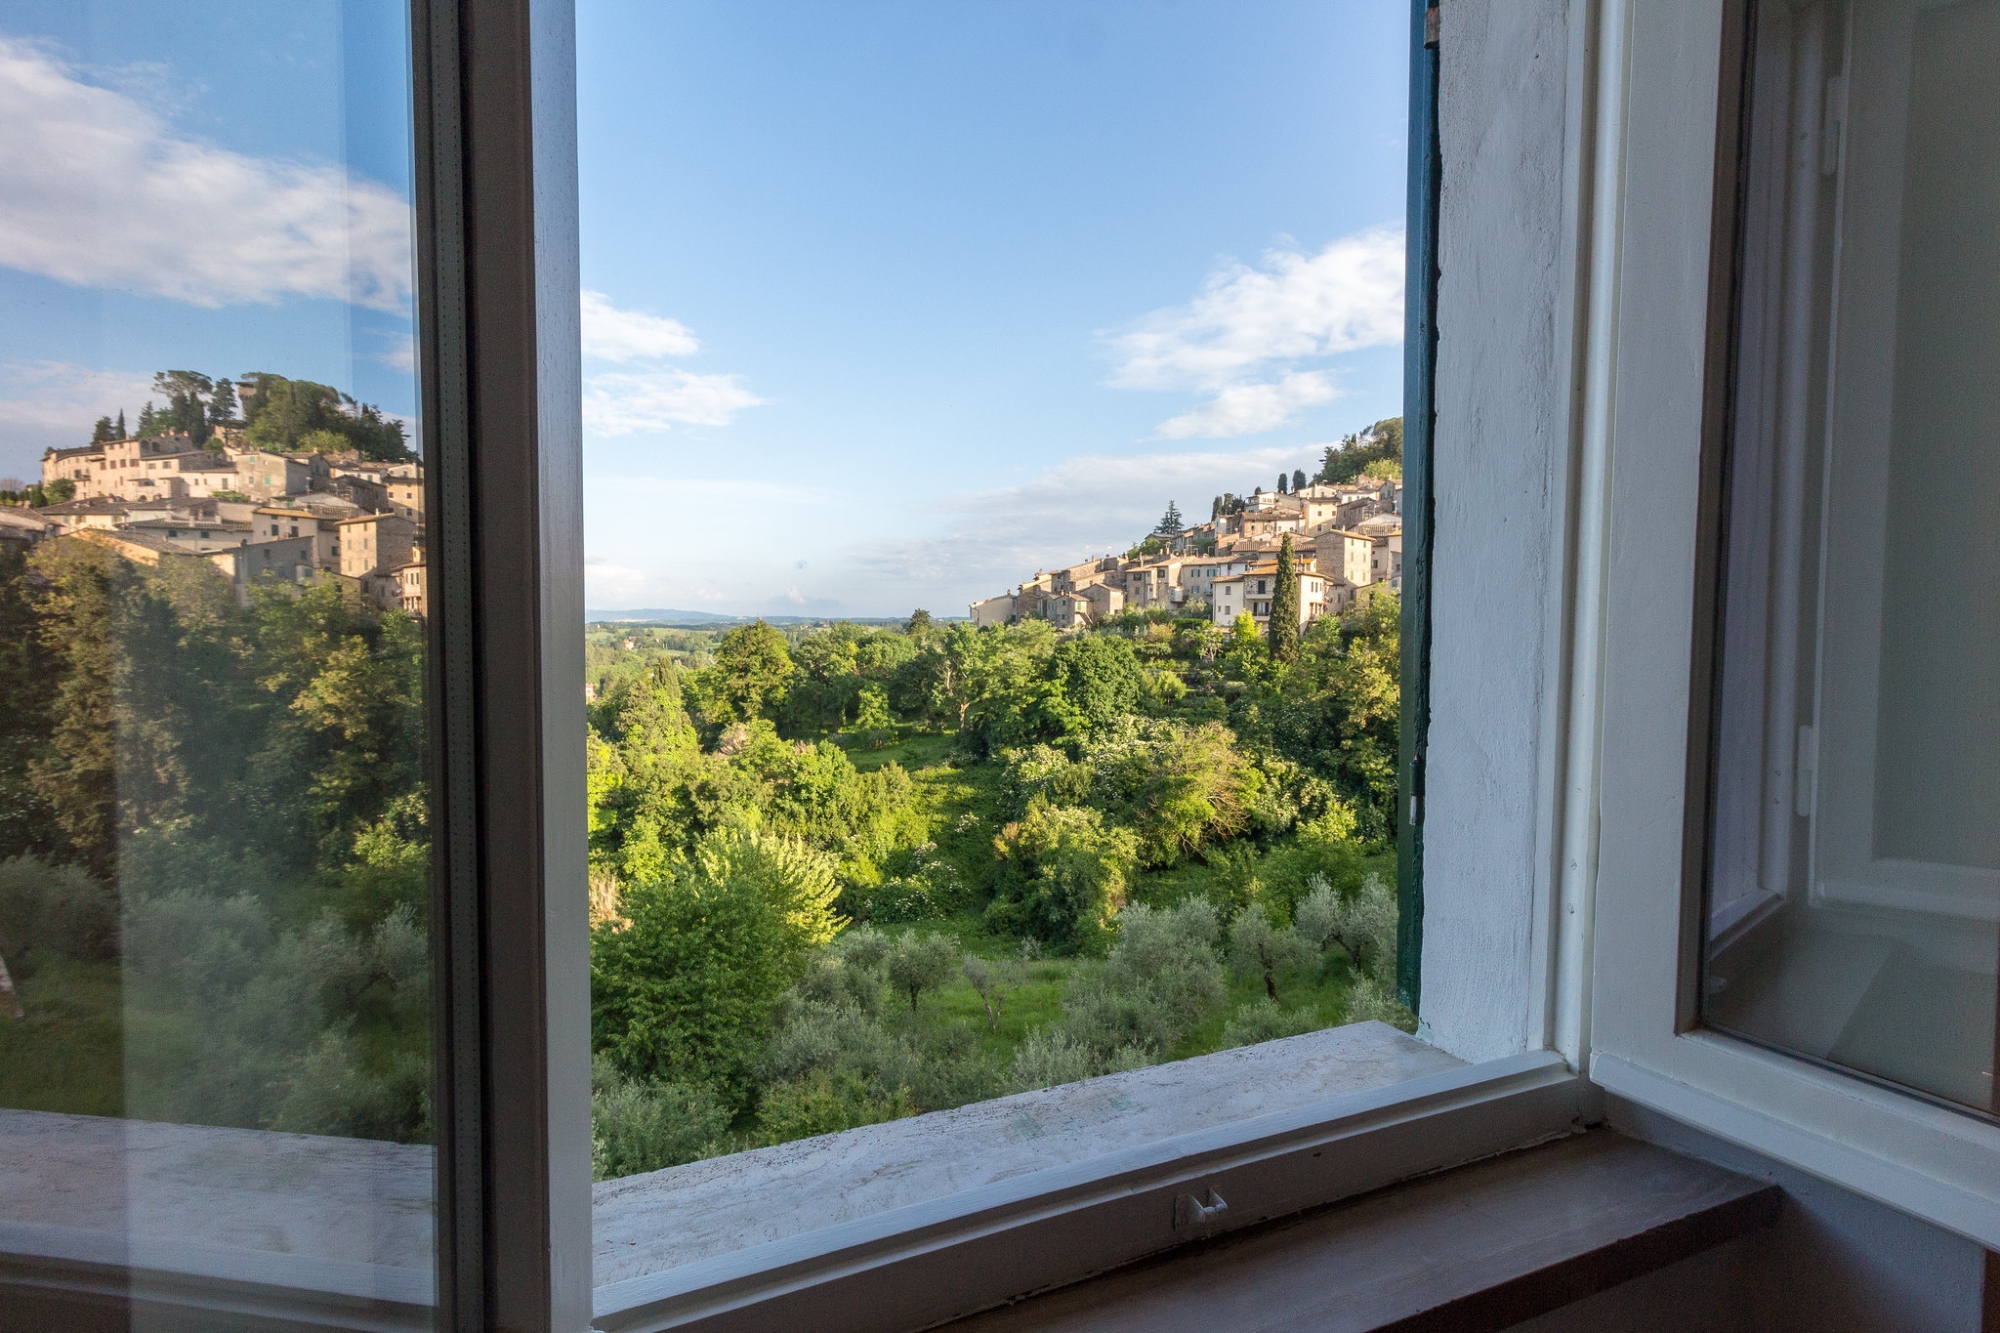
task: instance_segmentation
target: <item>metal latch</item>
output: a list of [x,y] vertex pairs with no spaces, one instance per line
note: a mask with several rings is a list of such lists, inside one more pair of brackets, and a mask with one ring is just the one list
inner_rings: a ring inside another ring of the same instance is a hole
[[1182,1194],[1175,1199],[1174,1226],[1175,1230],[1185,1230],[1207,1226],[1228,1209],[1228,1204],[1210,1187],[1201,1198],[1193,1194]]

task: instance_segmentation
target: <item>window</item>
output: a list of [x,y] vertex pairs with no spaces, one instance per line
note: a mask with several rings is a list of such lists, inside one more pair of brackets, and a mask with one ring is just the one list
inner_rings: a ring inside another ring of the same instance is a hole
[[[1301,1075],[1296,1046],[1253,1045],[1209,1054],[1255,1076],[1195,1106],[1179,1081],[1186,1065],[1162,1071],[1144,1062],[1198,1048],[1134,1041],[1065,1066],[1051,1057],[1043,1071],[1112,1069],[1116,1084],[1095,1084],[1145,1096],[1105,1137],[1071,1136],[1052,1166],[1054,1135],[1007,1154],[993,1143],[1025,1103],[972,1102],[943,1113],[961,1128],[983,1119],[992,1132],[971,1151],[972,1136],[953,1137],[909,1192],[857,1188],[845,1220],[815,1210],[789,1181],[768,1173],[760,1181],[741,1157],[708,1158],[668,1170],[693,1192],[646,1193],[664,1182],[643,1175],[591,1184],[593,1139],[644,1150],[649,1136],[705,1147],[719,1135],[762,1133],[773,1139],[923,1106],[883,1088],[840,1077],[851,1069],[810,1069],[773,1102],[793,1114],[764,1118],[749,1102],[720,1120],[713,1090],[687,1080],[635,1077],[630,1069],[599,1070],[595,1098],[591,1065],[590,912],[602,934],[641,932],[672,920],[633,887],[683,875],[705,889],[767,886],[824,862],[795,854],[805,841],[796,812],[774,798],[720,821],[715,842],[676,847],[637,789],[687,760],[719,785],[680,789],[724,797],[777,774],[786,798],[806,807],[820,779],[848,779],[842,758],[873,784],[850,782],[836,794],[875,799],[901,781],[889,769],[932,791],[952,783],[994,748],[961,754],[958,736],[922,733],[888,661],[889,672],[831,671],[860,678],[851,696],[832,691],[840,717],[816,736],[779,731],[759,665],[775,665],[759,631],[722,652],[717,624],[686,612],[708,611],[718,599],[699,598],[699,606],[663,600],[660,591],[725,591],[718,562],[763,563],[761,605],[739,590],[730,612],[761,611],[791,659],[797,694],[827,661],[802,663],[810,627],[778,624],[776,618],[833,619],[814,599],[854,596],[863,575],[936,584],[976,573],[981,606],[1003,587],[1020,637],[1048,635],[1047,623],[1060,616],[1131,615],[1070,594],[1075,581],[1029,570],[1094,554],[1112,560],[1159,521],[1152,495],[1144,513],[1102,488],[1099,477],[1167,475],[1156,456],[1176,452],[1264,465],[1266,447],[1302,451],[1365,402],[1363,391],[1334,372],[1377,385],[1393,381],[1404,325],[1394,300],[1405,279],[1393,275],[1404,251],[1400,138],[1406,131],[1418,168],[1408,213],[1410,250],[1421,260],[1436,253],[1436,155],[1430,113],[1438,57],[1423,47],[1423,9],[1407,24],[1364,8],[1187,6],[1173,14],[1186,62],[1227,69],[1248,92],[1232,100],[1158,76],[1157,23],[1076,10],[1072,5],[993,10],[913,6],[891,24],[868,9],[784,11],[784,24],[757,6],[587,7],[582,35],[587,60],[594,40],[628,75],[588,79],[579,137],[571,104],[572,13],[539,0],[489,0],[477,5],[419,4],[406,16],[398,6],[349,3],[309,32],[342,60],[305,59],[283,64],[285,116],[269,115],[274,85],[254,70],[245,76],[240,51],[258,34],[232,31],[232,44],[188,44],[160,25],[101,50],[65,29],[7,34],[37,59],[69,61],[50,77],[89,81],[92,70],[184,58],[233,59],[229,77],[190,78],[189,86],[224,90],[231,107],[251,113],[178,128],[169,111],[144,107],[129,123],[163,126],[175,145],[217,145],[252,165],[281,161],[287,171],[311,173],[323,165],[337,182],[353,218],[354,200],[374,201],[379,225],[335,248],[347,265],[310,292],[280,289],[273,301],[186,299],[188,321],[208,324],[210,334],[253,314],[260,333],[291,320],[314,321],[299,341],[331,360],[340,372],[319,372],[392,417],[422,422],[428,544],[438,575],[430,589],[427,621],[354,604],[353,633],[323,641],[368,680],[413,685],[392,713],[399,725],[371,732],[378,739],[435,741],[415,760],[399,749],[394,763],[341,762],[328,770],[373,784],[388,806],[321,804],[300,817],[362,821],[281,845],[288,855],[326,858],[309,877],[259,879],[270,867],[235,849],[231,859],[125,856],[160,849],[149,835],[183,827],[164,809],[156,823],[132,823],[129,844],[113,843],[121,889],[124,875],[201,874],[265,890],[301,912],[272,926],[273,951],[302,920],[309,927],[331,882],[339,890],[338,925],[348,933],[307,942],[368,941],[368,1014],[326,1009],[319,1029],[290,1032],[294,1046],[254,1047],[250,1053],[286,1057],[303,1047],[315,1076],[299,1104],[366,1089],[371,1109],[406,1107],[400,1089],[418,1054],[394,1040],[368,1043],[352,1066],[336,1048],[386,1012],[394,1038],[430,1024],[428,1137],[403,1123],[361,1122],[321,1135],[322,1160],[336,1165],[300,1187],[318,1204],[354,1185],[353,1157],[366,1158],[373,1192],[353,1191],[361,1202],[332,1257],[353,1267],[311,1266],[274,1250],[252,1250],[257,1283],[199,1270],[253,1314],[309,1322],[361,1318],[381,1324],[424,1324],[433,1305],[441,1327],[632,1328],[744,1309],[778,1328],[836,1317],[853,1327],[895,1321],[912,1328],[1016,1295],[1024,1285],[1062,1281],[1217,1229],[1284,1213],[1564,1130],[1583,1111],[1582,1088],[1551,1042],[1583,1060],[1589,1045],[1566,1040],[1591,1016],[1573,981],[1589,975],[1587,930],[1581,947],[1545,928],[1559,916],[1554,898],[1504,905],[1510,948],[1453,952],[1452,941],[1489,930],[1497,897],[1470,903],[1452,894],[1472,876],[1440,875],[1435,910],[1425,910],[1434,946],[1421,946],[1414,911],[1403,914],[1396,955],[1408,975],[1419,948],[1437,947],[1448,963],[1422,1006],[1426,1020],[1446,1032],[1433,1045],[1385,1029],[1301,1034],[1330,1056]],[[1209,270],[1217,252],[1235,254],[1262,281],[1325,261],[1330,245],[1376,230],[1383,234],[1358,242],[1377,298],[1352,335],[1373,340],[1352,359],[1317,340],[1311,353],[1276,352],[1235,365],[1219,378],[1203,355],[1146,364],[1147,335],[1162,332],[1184,354],[1217,345],[1204,331],[1208,297],[1227,288],[1232,269]],[[1470,764],[1423,749],[1429,617],[1414,610],[1403,621],[1404,735],[1417,738],[1394,785],[1357,804],[1356,822],[1372,817],[1378,842],[1399,834],[1400,884],[1410,889],[1424,801],[1461,801]],[[1076,189],[1053,191],[1036,154],[1017,151],[1030,138],[1082,165],[1071,182],[1131,209],[1135,225],[1104,228],[1095,247],[1066,255],[1074,286],[1111,313],[1094,315],[1086,302],[1069,309],[1062,339],[1039,337],[1053,286],[1026,264],[1051,212],[1033,207],[1037,199],[1075,200]],[[1163,719],[1132,708],[1099,750],[1094,737],[994,733],[1022,755],[974,774],[988,795],[1033,798],[1036,784],[1060,796],[1080,761],[1116,768],[1125,721],[1132,721],[1130,768],[1146,776],[1147,745],[1158,742],[1145,726]],[[900,976],[936,962],[934,922],[887,919],[945,881],[923,843],[889,844],[872,869],[837,881],[885,907],[879,929],[900,950],[903,925],[916,927],[914,947],[899,958]],[[1231,620],[1163,625],[1167,631],[1161,658],[1192,665],[1178,677],[1209,718],[1180,713],[1193,735],[1227,738],[1202,730],[1211,720],[1225,730],[1237,697],[1257,684],[1213,666],[1237,635]],[[1265,117],[1280,142],[1324,148],[1324,135],[1372,126],[1386,188],[1350,189],[1337,171],[1300,169],[1313,155],[1245,153],[1244,144],[1265,141],[1211,133],[1218,107]],[[1473,840],[1489,861],[1480,867],[1487,880],[1529,877],[1528,862],[1556,865],[1523,828],[1541,816],[1486,807],[1431,824],[1448,872]],[[1432,436],[1429,371],[1434,289],[1427,262],[1411,267],[1409,388],[1412,535],[1422,537]],[[1117,838],[1087,846],[1078,828],[1091,822],[1081,813],[1049,819],[1036,848],[1025,846],[1017,829],[1011,854],[1039,857],[1015,903],[1029,901],[1038,885],[1059,905],[1119,847]],[[1103,415],[1047,413],[1046,421],[1106,428],[1104,451],[1040,458],[1031,451],[1049,432],[998,429],[1024,384],[1039,393],[1050,378],[1080,397],[1108,404]],[[1544,551],[1461,543],[1451,589],[1461,616],[1529,583]],[[963,968],[950,983],[956,1015],[983,1045],[999,1025],[1064,1015],[1062,985],[984,994]],[[579,146],[588,201],[603,188],[628,216],[648,216],[632,199],[672,186],[659,196],[658,223],[631,245],[591,234],[587,211],[584,261],[586,281],[579,285],[575,241],[577,193],[566,167]],[[1250,965],[1226,983],[1239,988],[1225,1011],[1205,1014],[1201,1043],[1237,1020],[1239,1035],[1264,1035],[1244,1019],[1297,1014],[1298,977],[1272,977],[1284,1002],[1267,1009],[1253,926],[1240,952]],[[677,153],[678,175],[621,169],[591,127],[617,118],[619,97],[663,99],[653,107],[679,113],[623,118],[676,133],[641,139],[644,150]],[[1273,825],[1269,837],[1228,849],[1244,873],[1229,883],[1231,918],[1280,882],[1271,852],[1299,852],[1297,821],[1282,806],[1258,812]],[[892,605],[868,605],[894,621],[845,638],[855,651],[895,652],[921,632],[946,637],[961,603],[904,598]],[[170,1210],[145,1191],[130,1197],[119,1224],[142,1244],[99,1252],[172,1275],[185,1248],[161,1241]],[[241,627],[254,614],[278,621],[343,581],[324,578],[295,593],[251,587],[202,602],[216,624]],[[1539,698],[1501,691],[1472,710],[1446,695],[1447,740],[1525,717],[1561,732]],[[1351,77],[1329,78],[1329,66],[1359,45],[1287,39],[1286,24],[1394,22]],[[298,727],[323,721],[354,678],[322,682],[287,675],[271,698],[259,696],[266,716],[281,705],[302,704],[279,720]],[[1005,533],[1022,514],[1050,529],[1034,528],[1036,543],[989,565],[936,574],[969,550],[957,521]],[[399,894],[422,880],[430,951],[424,1005],[396,1006],[412,996],[412,961],[426,956],[411,933],[383,937]],[[888,455],[870,453],[885,435],[900,431],[912,474],[964,469],[962,489],[941,488],[907,507],[878,503],[904,495]],[[230,423],[265,411],[282,386],[271,378],[180,387],[206,418],[226,390],[236,404]],[[736,153],[712,129],[715,105],[736,106],[734,133],[767,136],[757,148],[784,147],[784,135],[827,146],[848,170],[829,170],[827,154],[793,151],[781,164],[762,153]],[[762,1163],[841,1145],[873,1144],[873,1151],[926,1128],[923,1116],[851,1128],[860,1138],[765,1149]],[[689,1222],[745,1212],[746,1200],[791,1232],[770,1247],[748,1248],[720,1225],[703,1235]],[[814,190],[884,189],[902,177],[902,205],[860,227]],[[38,1253],[9,1268],[0,1298],[57,1301],[49,1279],[60,1256]],[[983,323],[952,300],[970,265],[964,252],[995,271],[1025,273],[1032,284],[1014,292],[985,276]],[[192,1087],[161,1074],[171,1056],[224,1058],[196,1041],[161,1049],[133,1046],[148,1086]],[[192,732],[204,744],[196,784],[245,760],[234,733]],[[1166,111],[1192,132],[1155,139],[1152,153],[1138,152],[1130,140],[1078,132],[1121,126],[1157,135],[1144,112]],[[914,1011],[924,1022],[942,1010],[944,986],[915,985],[906,994],[875,996],[883,1014]],[[898,327],[883,315],[932,278],[943,313]],[[789,278],[818,279],[817,300],[758,316],[760,292],[799,293],[800,284],[760,280],[783,268]],[[143,672],[258,662],[254,655],[203,654],[200,662],[165,653],[133,657]],[[234,724],[237,714],[198,712],[209,697],[193,686],[149,695],[171,722],[177,709]],[[1293,200],[1305,222],[1272,216],[1225,226],[1203,212]],[[1185,697],[1163,666],[1118,687],[1137,685],[1169,716]],[[979,355],[998,350],[1012,363],[1008,377],[972,381],[965,395],[946,390]],[[1551,804],[1560,779],[1532,772],[1486,786]],[[870,400],[885,378],[911,383],[935,417]],[[1241,499],[1235,472],[1202,483],[1239,518],[1247,503],[1264,507],[1262,486]],[[259,804],[217,798],[233,789],[202,787],[205,817],[250,820]],[[610,661],[624,666],[616,711],[597,678],[584,679],[577,650],[580,633],[593,671]],[[1396,660],[1378,632],[1361,682],[1371,690],[1396,677]],[[1530,545],[1560,550],[1560,525],[1503,515]],[[384,238],[411,234],[398,263],[353,269]],[[1508,673],[1506,689],[1529,677],[1561,695],[1567,663]],[[816,236],[782,232],[816,216],[858,245],[831,246]],[[590,872],[604,868],[605,819],[624,820],[609,886]],[[157,735],[155,712],[107,733],[116,746]],[[1216,881],[1223,856],[1148,870]],[[1108,92],[1136,72],[1152,99],[1123,110]],[[1081,951],[1020,959],[1024,968],[1106,962]],[[676,719],[664,715],[671,685],[697,734],[693,759]],[[996,43],[978,25],[1037,25],[1032,40]],[[1515,1031],[1467,1036],[1473,1022],[1503,1012],[1519,1021]],[[870,971],[866,958],[812,957],[815,985],[851,962]],[[1396,745],[1394,734],[1374,736],[1369,762],[1381,776]],[[1537,478],[1545,492],[1565,493],[1567,462],[1552,462]],[[677,43],[632,39],[642,24],[679,25]],[[1317,227],[1299,245],[1267,256],[1278,230]],[[856,532],[896,540],[876,546],[871,562],[848,553]],[[1519,77],[1561,80],[1559,48]],[[1558,264],[1469,264],[1471,270],[1547,274]],[[1034,190],[998,198],[983,175],[1003,174]],[[1337,227],[1327,220],[1357,199],[1379,211]],[[630,288],[648,263],[669,267],[670,280]],[[1399,393],[1365,413],[1384,428],[1393,421]],[[1297,418],[1268,432],[1228,433],[1297,410]],[[926,173],[953,172],[964,193],[926,186]],[[23,997],[48,1014],[34,989],[62,970],[30,975]],[[1428,547],[1412,547],[1412,584],[1420,593]],[[20,363],[56,364],[52,347],[24,348]],[[941,701],[987,724],[945,681]],[[862,482],[829,483],[815,468],[850,468]],[[808,408],[857,403],[864,411],[843,420]],[[657,752],[628,741],[663,720]],[[1343,1043],[1369,1044],[1375,1060],[1343,1061]],[[863,105],[862,135],[838,113],[853,111],[855,98],[881,98]],[[879,811],[883,804],[832,802],[833,815]],[[1377,950],[1366,977],[1390,1005]],[[1175,657],[1174,634],[1216,645]],[[954,831],[1009,840],[1004,822]],[[1010,211],[987,218],[966,203],[995,198]],[[1482,401],[1492,410],[1535,396],[1497,392]],[[606,630],[612,616],[645,614],[645,621],[619,623],[618,651]],[[945,560],[915,560],[911,542],[930,541]],[[1504,571],[1505,583],[1482,585],[1465,567]],[[1266,921],[1274,935],[1290,926],[1298,943],[1296,911]],[[885,151],[913,133],[935,151]],[[1075,698],[1088,700],[1093,673],[1079,664]],[[1547,309],[1519,322],[1525,328],[1558,327]],[[1582,209],[1577,184],[1548,208]],[[642,879],[650,835],[662,874]],[[1097,459],[1082,475],[1061,471],[1062,459]],[[1127,829],[1117,812],[1097,811],[1099,828]],[[812,1054],[813,1031],[797,1031],[793,1053]],[[1387,925],[1378,893],[1368,907],[1378,933]],[[758,1049],[755,1075],[777,1063],[768,1045]],[[268,966],[256,977],[278,988],[290,977]],[[1569,588],[1566,572],[1541,589],[1554,598]],[[801,990],[783,1000],[795,1015],[812,997]],[[246,263],[216,263],[201,272],[239,274]],[[123,25],[80,26],[93,42]],[[648,548],[667,548],[656,568],[637,560]],[[1261,629],[1233,645],[1252,659]],[[98,95],[126,94],[90,83],[92,105],[109,105]],[[825,564],[854,577],[816,582]],[[405,370],[412,360],[421,369],[421,397]],[[789,88],[771,74],[780,67],[800,75]],[[913,1076],[935,1076],[943,1063],[913,1066]],[[727,1008],[696,1009],[701,1020],[728,1016]],[[1041,809],[1083,809],[1075,800],[1047,802]],[[854,80],[842,72],[865,67],[880,78]],[[1516,217],[1506,208],[1474,209],[1478,216]],[[388,426],[371,438],[377,451],[389,448]],[[1407,55],[1417,83],[1405,104]],[[614,767],[598,747],[624,746]],[[49,281],[8,269],[5,281]],[[1250,559],[1227,562],[1240,583]],[[684,189],[690,178],[710,181],[716,190]],[[122,1300],[122,1273],[103,1284]],[[1255,190],[1216,188],[1216,181],[1254,184]],[[178,1289],[157,1297],[164,1308],[181,1299]],[[758,449],[733,447],[762,430]],[[137,1042],[152,1034],[139,1024],[126,1029]],[[606,517],[625,517],[625,530],[603,527]],[[285,376],[295,397],[308,377]],[[914,608],[929,604],[937,615],[918,621]],[[593,1267],[609,1281],[590,1293]],[[1075,1055],[1043,1042],[1043,1056]],[[599,545],[601,531],[630,548]],[[156,590],[171,594],[179,585],[162,577]],[[682,624],[659,623],[678,605]],[[586,570],[595,614],[586,618]],[[288,345],[262,338],[246,350]],[[1068,631],[1076,644],[1098,627]],[[1118,648],[1072,649],[1079,658]],[[780,104],[810,114],[771,115]],[[286,136],[317,135],[303,149]],[[678,473],[649,471],[670,458]],[[582,523],[583,496],[591,505],[591,526]],[[579,438],[578,417],[589,423],[588,443]],[[1299,464],[1324,463],[1324,454],[1298,457]],[[1418,107],[1415,124],[1405,123],[1405,105]],[[684,77],[660,78],[664,61]],[[177,325],[176,346],[195,346]],[[1284,140],[1292,134],[1323,136],[1319,141]],[[5,322],[9,337],[20,333],[21,321]],[[1466,621],[1447,622],[1448,633],[1463,632]],[[258,1086],[291,1090],[284,1078]],[[879,502],[857,507],[858,491]]]
[[[188,1326],[212,1300],[252,1321],[427,1326],[435,1294],[429,734],[428,644],[421,624],[324,579],[282,588],[238,582],[251,565],[153,542],[155,515],[125,508],[110,494],[101,528],[0,550],[0,1116],[1,1324],[13,1328]],[[176,4],[10,4],[0,18],[0,70],[16,152],[4,172],[11,241],[0,249],[0,385],[15,427],[0,445],[0,473],[39,468],[43,450],[133,432],[154,474],[185,448],[259,426],[293,436],[415,418],[419,403],[405,348],[414,329],[410,16],[399,0],[238,7],[207,25]]]
[[[1624,129],[1606,176],[1619,195],[1615,270],[1599,270],[1592,345],[1615,362],[1588,428],[1602,490],[1586,493],[1582,532],[1620,534],[1601,592],[1578,613],[1603,625],[1602,676],[1578,695],[1604,725],[1590,780],[1598,794],[1591,1072],[1601,1084],[1992,1245],[2000,1236],[2000,1127],[1990,1122],[1993,936],[1983,748],[1994,710],[1984,589],[1994,576],[1993,540],[1968,515],[1995,486],[1983,438],[1996,416],[1987,378],[1961,370],[1991,344],[1997,296],[1987,266],[1963,248],[1994,232],[1991,148],[1973,134],[2000,55],[1992,5],[1843,4],[1752,5],[1722,25],[1654,12],[1620,33]],[[1711,141],[1659,126],[1717,125]]]
[[[2000,846],[1990,814],[2000,801],[1990,754],[2000,750],[2000,601],[2000,549],[1982,509],[2000,489],[1992,438],[2000,425],[2000,387],[1978,369],[2000,351],[2000,286],[1968,247],[2000,232],[2000,207],[1981,183],[2000,175],[1992,141],[1977,129],[2000,110],[2000,7],[1872,3],[1792,23],[1772,17],[1747,108],[1752,148],[1743,235],[1749,255],[1738,300],[1738,417],[1732,427],[1718,731],[1702,1012],[1705,1023],[1983,1110],[1993,1110],[1994,972],[2000,965]],[[1826,90],[1812,115],[1799,114],[1815,80]]]
[[[756,1264],[776,1241],[827,1253],[854,1226],[1012,1180],[1025,1165],[1090,1164],[1107,1148],[1225,1124],[1241,1049],[1284,1038],[1315,1073],[1259,1080],[1267,1108],[1297,1106],[1363,1075],[1356,1042],[1379,1042],[1387,1082],[1429,1071],[1435,1051],[1357,1019],[1414,1020],[1395,1000],[1396,780],[1331,742],[1256,740],[1255,708],[1282,706],[1268,655],[1300,660],[1284,705],[1337,710],[1331,675],[1369,657],[1393,678],[1400,620],[1389,596],[1341,621],[1311,602],[1266,634],[1273,580],[1241,574],[1274,556],[1285,520],[1217,534],[1261,623],[1242,628],[1135,599],[1194,571],[1155,567],[1195,485],[1222,503],[1252,477],[1247,441],[1285,457],[1284,487],[1350,463],[1326,438],[1387,439],[1400,424],[1401,366],[1335,349],[1399,346],[1404,155],[1362,141],[1336,88],[1366,86],[1364,121],[1403,118],[1402,23],[1330,8],[1137,10],[793,9],[757,3],[584,10],[579,41],[589,737],[597,1223],[603,1269],[619,1291],[707,1293],[715,1272]],[[1129,1117],[1085,1116],[1025,1157],[1000,1127],[1123,1087],[1148,1088],[1150,1068],[1183,1057],[1185,1097]],[[1210,358],[1270,283],[1342,310],[1300,346]],[[1328,195],[1283,157],[1243,159],[1232,145],[1267,133],[1351,174]],[[756,956],[704,934],[728,917],[754,923],[782,890],[792,923]],[[1232,405],[1316,387],[1337,363],[1353,366],[1354,398],[1249,411]],[[1217,813],[1168,826],[1160,772],[1184,773]],[[1212,171],[1253,183],[1230,204],[1175,193],[1169,182]],[[1254,833],[1246,797],[1254,769],[1296,806]],[[1392,703],[1366,721],[1372,755],[1396,753]],[[1377,937],[1317,923],[1366,911]],[[1108,161],[1085,147],[1101,134],[1131,146]],[[1079,204],[1053,220],[1034,201],[1061,195]],[[636,132],[659,123],[707,126],[686,136]]]

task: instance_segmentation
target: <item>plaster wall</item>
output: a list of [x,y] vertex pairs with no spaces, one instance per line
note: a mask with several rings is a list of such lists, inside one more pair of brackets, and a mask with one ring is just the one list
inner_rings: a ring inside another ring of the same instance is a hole
[[1541,1043],[1530,1031],[1531,948],[1535,919],[1540,751],[1552,706],[1568,432],[1568,336],[1558,312],[1569,291],[1563,272],[1565,115],[1571,7],[1569,0],[1445,0],[1442,16],[1439,114],[1442,167],[1432,586],[1434,626],[1425,836],[1425,912],[1422,1015],[1432,1041],[1468,1061],[1503,1056]]

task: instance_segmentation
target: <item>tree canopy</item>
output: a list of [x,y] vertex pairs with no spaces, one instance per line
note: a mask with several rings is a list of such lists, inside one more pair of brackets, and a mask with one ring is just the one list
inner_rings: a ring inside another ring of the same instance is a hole
[[1365,430],[1344,437],[1340,443],[1326,448],[1316,481],[1337,484],[1353,481],[1362,476],[1373,464],[1394,463],[1400,473],[1403,426],[1402,417],[1380,420]]

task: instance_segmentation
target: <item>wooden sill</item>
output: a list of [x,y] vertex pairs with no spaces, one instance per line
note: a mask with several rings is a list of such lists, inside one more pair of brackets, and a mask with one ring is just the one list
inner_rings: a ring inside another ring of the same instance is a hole
[[1205,1242],[950,1325],[951,1333],[1212,1333],[1216,1330],[1398,1331],[1502,1329],[1669,1265],[1776,1221],[1780,1196],[1777,1187],[1602,1130],[1406,1183],[1305,1216]]

